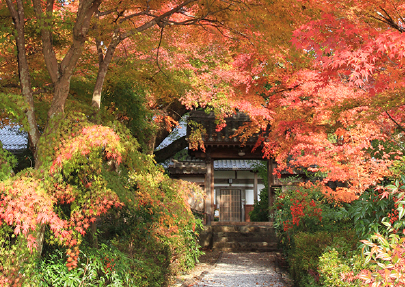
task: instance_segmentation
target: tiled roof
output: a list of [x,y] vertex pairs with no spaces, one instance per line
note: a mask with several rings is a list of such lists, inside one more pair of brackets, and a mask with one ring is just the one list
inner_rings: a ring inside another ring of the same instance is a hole
[[[189,157],[185,158],[187,159],[181,161],[173,160],[169,165],[169,174],[187,174],[191,175],[204,174],[206,173],[206,164],[203,160],[195,159]],[[253,170],[255,166],[259,164],[259,160],[214,160],[214,170]]]
[[21,133],[17,127],[6,127],[4,128],[0,128],[0,140],[3,144],[3,148],[7,150],[21,150],[27,148],[28,140],[26,133],[22,132]]
[[207,170],[205,161],[200,160],[196,159],[192,159],[189,157],[186,158],[188,159],[179,161],[173,159],[171,163],[169,165],[169,173],[173,175],[175,174],[192,175],[196,175],[205,174]]
[[259,163],[261,161],[255,160],[214,160],[214,170],[251,170],[255,168]]

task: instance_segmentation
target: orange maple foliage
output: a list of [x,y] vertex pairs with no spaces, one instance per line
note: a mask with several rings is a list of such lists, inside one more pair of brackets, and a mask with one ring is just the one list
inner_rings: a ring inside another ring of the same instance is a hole
[[[301,13],[308,23],[297,24],[291,38],[293,45],[302,54],[303,58],[293,58],[294,53],[280,57],[279,68],[265,76],[258,77],[258,82],[262,83],[262,107],[254,109],[256,113],[246,109],[241,109],[249,113],[256,124],[261,130],[257,147],[262,146],[265,157],[274,157],[278,163],[277,172],[302,168],[322,174],[325,182],[332,181],[343,182],[347,185],[336,190],[325,187],[326,192],[344,201],[351,201],[369,187],[377,184],[383,178],[390,175],[389,168],[395,160],[403,156],[404,111],[405,101],[403,95],[405,84],[403,78],[405,42],[402,18],[405,6],[399,1],[300,1],[302,8]],[[256,96],[249,96],[248,101],[255,104]],[[267,110],[267,114],[261,111],[263,107]]]

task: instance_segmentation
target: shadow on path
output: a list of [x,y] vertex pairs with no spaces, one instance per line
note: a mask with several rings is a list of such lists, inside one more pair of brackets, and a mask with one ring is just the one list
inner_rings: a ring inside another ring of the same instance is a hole
[[190,280],[185,280],[179,285],[173,285],[175,286],[214,287],[249,286],[261,286],[284,287],[288,286],[284,281],[276,266],[275,261],[276,256],[274,252],[257,253],[253,252],[245,253],[228,253],[224,252],[218,254],[216,263],[202,271],[199,276],[195,274]]

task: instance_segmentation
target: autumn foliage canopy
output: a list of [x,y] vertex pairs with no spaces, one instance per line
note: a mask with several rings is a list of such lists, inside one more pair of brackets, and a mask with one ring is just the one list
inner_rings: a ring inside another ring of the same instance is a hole
[[351,201],[369,187],[377,184],[385,177],[390,175],[388,168],[403,156],[404,88],[403,73],[404,49],[403,18],[405,6],[399,1],[299,1],[303,14],[310,13],[309,18],[294,29],[291,41],[294,51],[301,51],[300,61],[295,62],[287,56],[280,60],[275,79],[268,77],[264,79],[268,83],[263,93],[271,127],[261,138],[265,155],[274,156],[279,164],[278,171],[303,167],[324,177],[324,182],[333,181],[345,182],[346,186],[333,191],[327,188],[325,191],[344,201]]

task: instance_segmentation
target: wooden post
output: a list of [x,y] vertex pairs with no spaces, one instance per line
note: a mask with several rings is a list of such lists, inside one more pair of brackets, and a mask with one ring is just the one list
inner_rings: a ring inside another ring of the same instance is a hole
[[213,186],[212,187],[213,171],[213,166],[211,157],[209,156],[206,161],[207,170],[206,177],[206,185],[205,183],[206,189],[205,208],[205,212],[206,216],[205,217],[206,221],[206,225],[211,225],[212,201],[211,196],[212,192],[211,190]]
[[215,191],[214,182],[215,176],[214,163],[213,159],[210,160],[211,164],[211,183],[210,181],[211,186],[210,190],[211,194],[210,193],[211,205],[211,221],[214,221],[215,211],[214,201]]
[[[274,196],[272,190],[272,186],[274,185],[273,164],[273,160],[271,159],[270,158],[267,162],[267,166],[268,184],[268,201],[269,209],[273,206],[274,200]],[[269,221],[273,221],[273,218],[271,217],[272,213],[273,212],[269,211]]]
[[257,172],[254,172],[254,201],[255,203],[258,199],[258,176]]

